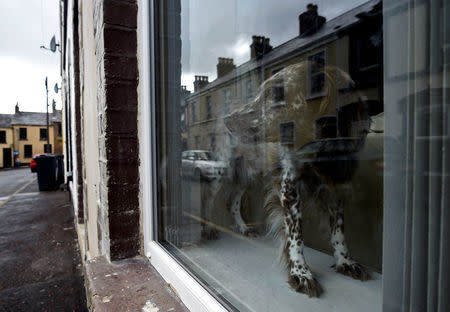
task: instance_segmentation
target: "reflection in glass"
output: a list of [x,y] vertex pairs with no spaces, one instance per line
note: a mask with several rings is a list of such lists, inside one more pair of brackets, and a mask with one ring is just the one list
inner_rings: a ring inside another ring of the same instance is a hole
[[[170,85],[161,87],[161,106],[157,112],[161,121],[159,127],[160,178],[159,241],[174,255],[214,294],[226,305],[245,311],[296,311],[300,305],[306,310],[343,311],[380,310],[383,224],[384,125],[382,35],[382,2],[349,1],[345,4],[327,3],[322,9],[314,5],[298,5],[297,1],[248,1],[244,3],[216,1],[181,1],[181,55],[177,62],[161,62],[159,70],[179,79],[182,86]],[[180,44],[173,36],[167,36],[167,43],[161,44],[158,51],[163,55],[167,46]],[[172,102],[170,95],[180,95]]]

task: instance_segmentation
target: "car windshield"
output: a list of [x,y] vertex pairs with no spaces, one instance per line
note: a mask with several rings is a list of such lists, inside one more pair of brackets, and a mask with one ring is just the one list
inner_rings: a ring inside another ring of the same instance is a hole
[[217,160],[217,158],[214,153],[210,152],[209,152],[203,151],[205,152],[198,152],[196,153],[197,159],[202,160]]

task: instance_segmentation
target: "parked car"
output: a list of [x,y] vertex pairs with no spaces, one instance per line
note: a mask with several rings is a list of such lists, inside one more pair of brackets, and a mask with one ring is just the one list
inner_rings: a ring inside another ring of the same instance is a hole
[[30,162],[30,166],[31,172],[35,172],[37,171],[36,166],[36,162],[35,158],[41,155],[47,154],[45,153],[39,153],[34,155],[33,155],[31,160]]
[[226,163],[222,161],[218,160],[217,156],[213,152],[205,150],[188,150],[182,152],[182,174],[187,177],[192,177],[199,180],[201,179],[212,180],[219,177],[223,176],[227,173],[228,167]]

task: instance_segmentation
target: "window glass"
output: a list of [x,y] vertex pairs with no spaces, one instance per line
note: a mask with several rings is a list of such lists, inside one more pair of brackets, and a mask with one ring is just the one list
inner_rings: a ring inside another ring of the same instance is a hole
[[47,138],[47,133],[48,135],[47,129],[43,128],[41,128],[40,131],[40,140],[46,140]]
[[32,156],[32,145],[24,145],[24,157],[27,158],[31,158]]
[[26,140],[27,138],[27,129],[25,128],[19,128],[19,139],[22,140]]
[[6,143],[6,131],[0,131],[0,143]]
[[[155,3],[156,42],[155,47],[156,99],[155,103],[158,186],[157,193],[157,241],[212,294],[227,308],[242,311],[425,311],[419,307],[423,302],[443,305],[437,280],[447,282],[448,268],[442,260],[450,228],[441,221],[448,216],[448,201],[442,192],[449,188],[446,146],[449,150],[448,77],[445,49],[448,45],[448,30],[443,36],[447,6],[424,3],[408,6],[389,0],[320,1],[318,5],[294,0],[272,1],[167,0]],[[183,115],[190,110],[182,103],[190,103],[191,123],[182,127]],[[424,207],[434,207],[429,216]]]
[[211,119],[212,117],[212,109],[211,96],[207,96],[206,99],[206,119]]

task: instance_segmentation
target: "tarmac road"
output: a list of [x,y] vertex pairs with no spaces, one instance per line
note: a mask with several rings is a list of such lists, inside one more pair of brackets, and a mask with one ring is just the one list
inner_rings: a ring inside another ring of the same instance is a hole
[[39,192],[35,174],[31,173],[30,168],[0,171],[0,311],[87,311],[84,283],[73,214],[68,192],[61,191],[49,192]]
[[30,168],[22,168],[18,169],[6,169],[0,171],[0,203],[4,197],[7,197],[17,191],[22,186],[36,178],[36,174],[31,172]]

